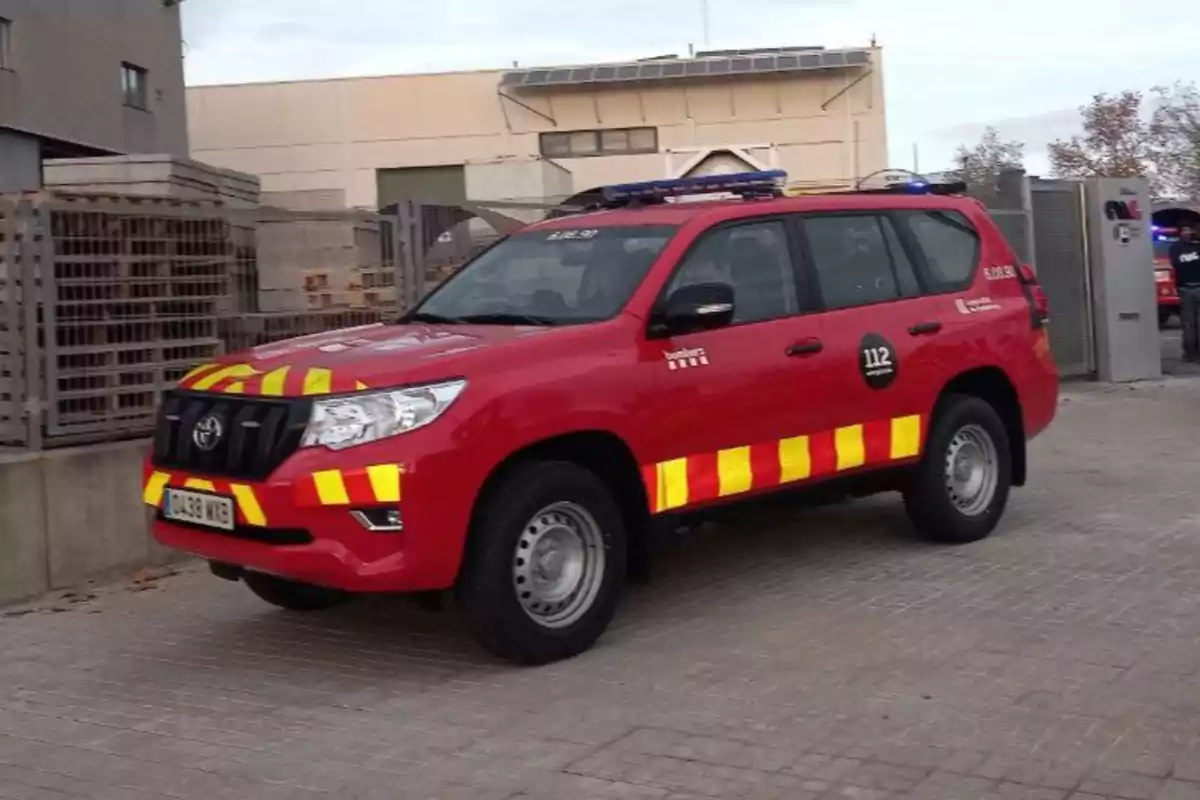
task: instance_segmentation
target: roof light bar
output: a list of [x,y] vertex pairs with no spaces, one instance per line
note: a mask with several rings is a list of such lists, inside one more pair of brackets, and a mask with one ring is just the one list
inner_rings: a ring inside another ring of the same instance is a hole
[[712,175],[690,178],[651,181],[608,186],[603,188],[603,194],[606,201],[615,204],[624,204],[637,201],[660,202],[667,198],[720,193],[731,193],[746,196],[777,196],[781,194],[788,175],[782,170],[767,171]]

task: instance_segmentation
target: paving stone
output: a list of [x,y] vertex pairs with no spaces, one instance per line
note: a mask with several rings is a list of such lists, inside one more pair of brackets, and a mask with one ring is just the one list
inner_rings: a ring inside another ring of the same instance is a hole
[[482,655],[454,614],[435,614],[397,598],[371,598],[325,613],[296,616],[265,607],[239,585],[214,580],[197,564],[158,580],[154,592],[129,592],[127,582],[88,589],[96,598],[61,610],[56,598],[0,613],[0,800],[339,799],[539,800],[559,797],[694,800],[698,798],[912,800],[1200,800],[1200,510],[1200,449],[1191,435],[1200,401],[1200,379],[1178,380],[1127,387],[1071,386],[1052,430],[1030,446],[1030,485],[1015,491],[996,535],[964,548],[931,547],[913,539],[899,499],[890,495],[812,510],[784,502],[743,510],[672,545],[656,582],[629,588],[618,619],[593,651],[565,663],[519,670]]

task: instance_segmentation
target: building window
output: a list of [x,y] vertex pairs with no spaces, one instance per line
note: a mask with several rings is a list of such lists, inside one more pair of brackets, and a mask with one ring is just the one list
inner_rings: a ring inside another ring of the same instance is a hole
[[653,153],[658,152],[657,129],[650,127],[637,128],[593,130],[545,133],[540,135],[540,151],[543,157],[552,158],[585,157],[590,156]]
[[122,85],[124,104],[131,107],[144,110],[148,109],[148,73],[145,69],[129,63],[122,63]]
[[14,68],[11,46],[11,33],[13,25],[12,21],[6,18],[0,17],[0,70],[10,70]]

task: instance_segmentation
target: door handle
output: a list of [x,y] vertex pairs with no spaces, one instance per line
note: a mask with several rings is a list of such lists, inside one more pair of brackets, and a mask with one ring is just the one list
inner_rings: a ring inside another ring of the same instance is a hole
[[939,332],[943,326],[941,322],[935,321],[928,321],[915,324],[908,329],[909,333],[914,336],[931,334]]
[[815,354],[823,351],[823,342],[819,339],[814,338],[799,341],[788,347],[785,354],[790,357],[797,357]]

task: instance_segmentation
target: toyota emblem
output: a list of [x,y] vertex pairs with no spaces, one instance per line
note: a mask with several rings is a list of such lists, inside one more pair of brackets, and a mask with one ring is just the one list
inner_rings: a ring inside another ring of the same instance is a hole
[[198,449],[205,452],[211,451],[219,444],[224,432],[224,425],[220,418],[213,414],[208,414],[196,423],[192,431],[192,439]]

